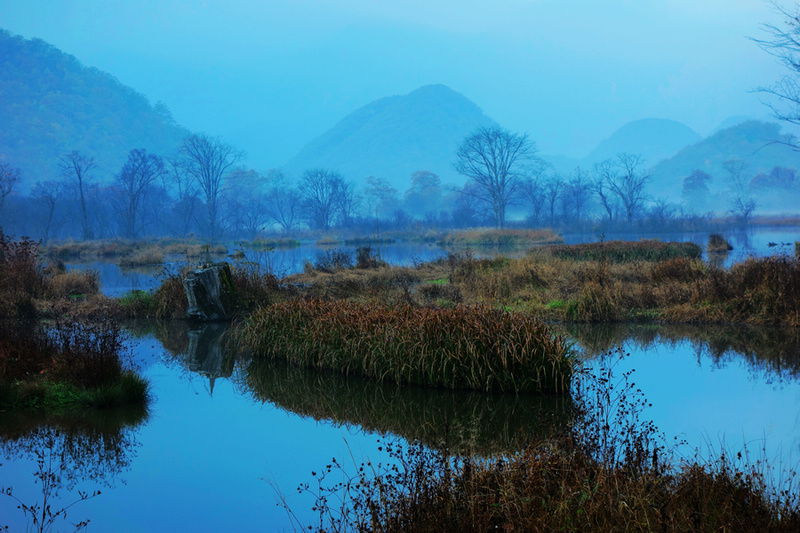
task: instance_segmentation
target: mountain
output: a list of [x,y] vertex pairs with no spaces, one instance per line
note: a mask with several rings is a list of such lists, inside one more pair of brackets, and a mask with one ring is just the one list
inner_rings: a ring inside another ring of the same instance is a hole
[[727,174],[722,163],[731,159],[740,159],[746,163],[745,172],[748,180],[759,173],[768,173],[775,166],[798,168],[798,153],[787,144],[792,138],[781,132],[781,127],[779,123],[751,120],[720,130],[699,142],[684,148],[670,158],[662,161],[650,169],[651,183],[651,190],[658,192],[658,196],[664,196],[677,201],[680,197],[682,179],[697,169],[701,170],[712,176],[713,180],[710,185],[711,192],[719,192],[727,189]]
[[96,158],[97,167],[93,174],[101,183],[110,180],[123,165],[131,148],[144,148],[153,153],[167,155],[174,152],[181,141],[189,132],[175,123],[164,103],[151,105],[145,96],[122,84],[114,77],[97,69],[84,66],[74,57],[39,39],[25,39],[0,29],[0,160],[22,171],[19,191],[26,192],[36,180],[50,180],[58,177],[58,157],[75,149],[83,155]]
[[484,114],[476,104],[461,94],[443,85],[426,85],[406,95],[386,97],[375,101],[351,113],[330,129],[309,143],[295,156],[283,166],[283,170],[298,178],[305,170],[320,167],[338,171],[348,179],[359,183],[370,175],[386,179],[401,192],[409,188],[411,174],[418,170],[427,170],[439,175],[443,182],[463,182],[463,178],[452,169],[452,163],[457,147],[464,137],[480,126],[496,126],[495,122]]
[[542,158],[552,165],[555,171],[567,176],[571,175],[577,166],[590,171],[595,164],[614,157],[621,153],[637,154],[642,156],[645,165],[650,166],[673,155],[681,149],[700,140],[701,136],[685,124],[673,120],[648,118],[633,121],[624,125],[603,141],[585,157],[578,158],[556,155],[543,155]]
[[685,124],[673,120],[649,118],[632,121],[624,125],[617,130],[608,138],[604,140],[584,159],[589,166],[613,157],[620,153],[640,154],[647,165],[653,165],[665,158],[672,156],[681,149],[700,140],[701,136]]

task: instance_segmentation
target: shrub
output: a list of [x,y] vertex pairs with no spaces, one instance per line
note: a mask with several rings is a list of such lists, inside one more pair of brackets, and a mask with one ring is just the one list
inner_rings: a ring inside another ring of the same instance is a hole
[[318,270],[325,272],[332,272],[347,269],[353,267],[353,257],[351,253],[341,248],[336,248],[323,252],[319,252],[314,263],[314,267]]
[[707,251],[710,253],[721,253],[728,252],[734,248],[729,243],[722,235],[717,233],[714,233],[709,236],[707,247]]

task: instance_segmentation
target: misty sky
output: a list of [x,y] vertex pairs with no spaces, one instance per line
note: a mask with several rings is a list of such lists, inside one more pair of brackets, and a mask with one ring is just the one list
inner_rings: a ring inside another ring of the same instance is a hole
[[762,0],[444,0],[341,0],[0,0],[0,27],[28,38],[39,37],[88,64],[109,72],[155,102],[164,101],[182,126],[220,136],[248,153],[248,163],[260,170],[283,164],[305,144],[352,111],[380,97],[409,92],[424,84],[443,83],[464,94],[504,127],[529,134],[543,153],[583,156],[616,129],[631,120],[654,117],[680,120],[702,135],[710,134],[724,119],[738,114],[762,119],[770,115],[755,89],[776,81],[784,71],[747,37],[765,37],[763,23],[782,24],[772,5]]

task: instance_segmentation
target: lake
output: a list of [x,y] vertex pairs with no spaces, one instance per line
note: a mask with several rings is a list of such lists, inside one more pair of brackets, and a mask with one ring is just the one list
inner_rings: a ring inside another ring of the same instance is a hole
[[[56,510],[76,500],[78,491],[102,493],[69,508],[67,520],[58,520],[55,530],[69,530],[68,525],[88,518],[93,531],[282,531],[292,531],[297,524],[276,501],[281,493],[299,521],[313,524],[313,496],[295,491],[299,484],[315,482],[312,476],[335,458],[353,473],[362,460],[388,461],[380,449],[381,434],[436,445],[446,428],[451,446],[485,455],[515,450],[550,425],[569,423],[565,400],[441,391],[388,385],[274,365],[245,368],[220,346],[224,328],[190,329],[184,322],[128,324],[132,359],[153,385],[154,400],[149,413],[92,414],[87,419],[45,419],[0,411],[0,487],[13,487],[13,494],[27,504],[42,501],[42,483],[36,483],[37,459],[58,476],[60,487],[51,507]],[[644,414],[668,437],[686,440],[679,453],[691,458],[696,448],[706,455],[709,448],[739,451],[742,446],[777,463],[796,466],[800,454],[800,330],[784,328],[630,325],[570,325],[558,327],[573,338],[591,370],[605,358],[616,362],[617,374],[635,368],[633,379],[652,405]],[[24,530],[29,522],[10,497],[0,495],[0,526],[7,525],[11,531]],[[767,242],[794,242],[796,233],[766,235],[757,232],[747,238],[749,254],[777,253]],[[290,270],[317,252],[303,248],[273,254],[273,266]],[[145,273],[116,285],[101,271],[105,293],[152,286]],[[429,259],[446,252],[434,246],[422,245],[396,254],[397,262]],[[617,361],[617,347],[626,355]]]

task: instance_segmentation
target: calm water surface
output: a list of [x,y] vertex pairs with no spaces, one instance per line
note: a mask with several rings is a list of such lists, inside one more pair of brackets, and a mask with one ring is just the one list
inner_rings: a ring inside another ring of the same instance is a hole
[[[313,481],[311,470],[318,471],[334,457],[350,466],[363,460],[386,461],[377,449],[380,432],[431,442],[446,424],[457,447],[472,448],[485,455],[518,448],[544,424],[567,423],[563,402],[394,387],[272,365],[244,372],[214,343],[220,333],[191,334],[172,323],[136,329],[140,338],[132,341],[137,361],[155,388],[150,417],[143,424],[120,431],[113,453],[99,453],[68,462],[77,479],[60,490],[61,502],[71,502],[77,490],[102,490],[102,494],[70,509],[69,520],[90,519],[93,531],[152,531],[156,530],[237,531],[292,530],[292,522],[276,503],[275,486],[284,494],[299,519],[313,523],[312,498],[295,493],[298,484]],[[744,443],[752,450],[766,449],[768,456],[792,464],[800,457],[800,342],[797,331],[731,328],[647,328],[632,326],[609,328],[574,326],[569,331],[593,365],[613,346],[622,346],[629,355],[618,363],[619,372],[635,367],[634,380],[653,405],[646,413],[667,436],[679,436],[689,442],[684,454],[708,444],[737,451]],[[0,416],[3,439],[0,485],[13,487],[15,494],[28,503],[41,499],[41,486],[34,484],[35,452],[14,449],[27,424]],[[26,520],[8,497],[0,498],[0,522],[15,531],[25,528]],[[35,442],[30,447],[47,454],[47,443]]]
[[[313,498],[295,490],[300,483],[313,483],[312,470],[319,471],[335,457],[353,471],[362,460],[387,461],[378,448],[381,433],[435,444],[446,427],[452,446],[486,455],[517,449],[546,425],[568,423],[565,402],[396,387],[271,365],[252,366],[247,371],[220,347],[221,330],[189,331],[184,323],[133,325],[130,344],[136,362],[153,385],[154,400],[148,417],[129,415],[119,421],[99,412],[92,420],[50,420],[48,424],[36,418],[0,412],[0,487],[10,487],[24,503],[42,502],[42,485],[35,482],[37,452],[56,470],[64,463],[55,510],[75,500],[77,491],[102,491],[101,495],[71,507],[66,521],[58,521],[55,530],[70,530],[68,524],[89,518],[91,531],[292,531],[294,524],[276,501],[276,489],[283,493],[298,519],[313,524]],[[800,458],[800,332],[790,329],[629,326],[566,326],[592,368],[618,346],[628,355],[616,364],[618,373],[635,368],[634,379],[652,405],[645,413],[668,436],[687,440],[686,456],[698,448],[765,450],[768,457],[794,467]],[[106,293],[153,287],[153,272],[126,273],[116,284],[112,267],[100,272]],[[794,242],[796,235],[788,233],[748,235],[745,250],[754,255],[781,252],[767,242]],[[18,532],[30,524],[12,499],[0,495],[0,524]],[[296,249],[274,254],[270,260],[276,272],[291,271],[317,251]],[[430,260],[445,251],[424,244],[413,251],[398,251],[394,263]],[[36,432],[37,425],[56,429]]]

